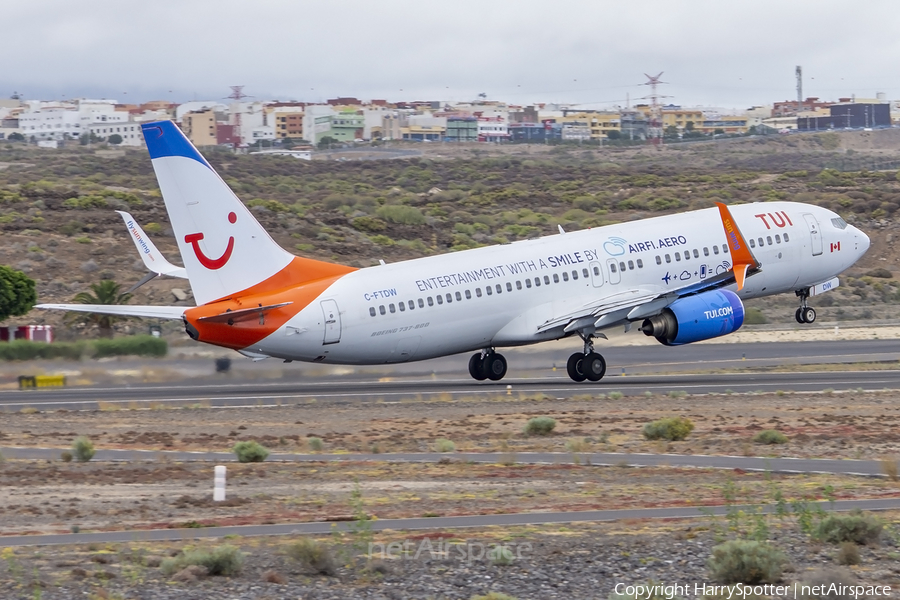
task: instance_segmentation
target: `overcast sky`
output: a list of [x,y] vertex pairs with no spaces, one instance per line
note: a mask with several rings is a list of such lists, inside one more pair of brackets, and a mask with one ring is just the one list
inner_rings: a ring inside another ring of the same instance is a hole
[[4,3],[1,42],[0,96],[18,91],[28,98],[107,97],[130,103],[162,98],[178,102],[226,97],[232,85],[244,84],[246,93],[260,99],[319,101],[338,96],[400,100],[470,100],[483,91],[489,98],[523,105],[538,102],[579,102],[586,108],[611,107],[649,95],[644,74],[663,73],[665,103],[738,108],[796,98],[794,67],[803,65],[804,95],[832,99],[842,96],[872,97],[882,91],[891,99],[900,99],[900,4],[896,0],[814,1],[643,0],[636,2],[601,0],[451,0],[443,3],[397,0],[87,0],[26,0]]

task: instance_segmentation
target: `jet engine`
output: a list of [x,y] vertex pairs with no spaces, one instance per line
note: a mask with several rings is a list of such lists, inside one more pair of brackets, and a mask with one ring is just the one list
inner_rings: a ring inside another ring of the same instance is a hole
[[713,338],[732,333],[740,328],[744,319],[744,307],[739,297],[733,292],[726,290],[718,290],[682,298],[672,303],[659,314],[644,320],[640,328],[646,336],[653,336],[663,345],[676,346]]

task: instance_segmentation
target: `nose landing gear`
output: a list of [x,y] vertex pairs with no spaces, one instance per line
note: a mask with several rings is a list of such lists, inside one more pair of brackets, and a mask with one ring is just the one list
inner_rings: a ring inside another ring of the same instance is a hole
[[808,306],[807,302],[810,295],[809,287],[795,292],[800,299],[800,305],[795,314],[795,318],[798,323],[805,324],[810,324],[814,322],[816,318],[816,312],[814,308]]
[[593,336],[582,336],[584,343],[584,351],[575,353],[570,356],[567,362],[567,372],[569,376],[573,381],[580,382],[587,380],[594,382],[599,381],[605,375],[606,369],[606,362],[602,355],[594,351],[593,342]]
[[493,381],[497,381],[503,378],[507,371],[507,361],[502,355],[497,353],[491,348],[480,351],[482,352],[471,355],[468,366],[470,375],[476,380],[481,381],[488,379]]

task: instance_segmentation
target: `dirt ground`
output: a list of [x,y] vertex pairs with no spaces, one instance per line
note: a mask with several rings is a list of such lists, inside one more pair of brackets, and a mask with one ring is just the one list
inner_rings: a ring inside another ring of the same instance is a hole
[[[174,463],[159,454],[146,464],[8,460],[0,466],[0,531],[59,531],[71,528],[177,527],[192,521],[225,524],[320,520],[347,517],[349,497],[357,480],[378,517],[475,514],[529,510],[560,510],[718,503],[724,486],[733,473],[692,469],[626,469],[588,466],[575,456],[555,465],[516,465],[516,451],[663,453],[893,459],[900,454],[897,391],[880,392],[737,394],[621,398],[614,392],[599,396],[587,395],[568,400],[500,394],[492,399],[410,398],[403,401],[348,404],[325,400],[272,408],[175,408],[9,413],[0,429],[0,446],[67,449],[76,435],[89,435],[97,449],[187,450],[227,452],[238,441],[254,440],[279,453],[311,453],[309,437],[321,438],[324,453],[432,451],[439,437],[452,441],[458,451],[497,451],[504,457],[499,465],[463,464],[448,451],[446,464],[348,463],[294,463],[230,464],[230,501],[223,506],[210,503],[212,464]],[[900,495],[900,487],[891,480],[810,476],[778,478],[792,495],[819,494],[830,485],[841,498]],[[644,423],[666,416],[685,416],[696,425],[691,435],[682,442],[646,441],[641,434]],[[552,416],[558,423],[551,436],[530,436],[522,432],[527,420],[539,416]],[[751,499],[762,500],[769,489],[764,474],[739,475]],[[789,437],[787,444],[762,446],[751,441],[758,431],[772,428]]]

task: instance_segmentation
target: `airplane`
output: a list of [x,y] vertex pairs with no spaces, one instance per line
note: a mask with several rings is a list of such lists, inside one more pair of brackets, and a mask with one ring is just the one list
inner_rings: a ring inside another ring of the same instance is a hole
[[184,273],[163,259],[137,224],[130,231],[152,274],[187,275],[198,306],[162,306],[42,304],[37,308],[180,320],[191,339],[235,350],[253,359],[274,358],[318,363],[368,365],[416,361],[473,351],[467,366],[473,379],[498,381],[507,374],[507,360],[496,350],[578,335],[584,348],[568,357],[567,373],[573,381],[600,381],[606,372],[606,362],[593,343],[611,328],[637,329],[666,345],[675,346],[718,337],[738,330],[744,321],[744,299],[795,291],[800,303],[795,315],[799,323],[812,323],[817,315],[807,300],[840,285],[836,276],[854,264],[870,247],[867,235],[826,208],[793,202],[768,202],[716,207],[572,232],[564,232],[533,239],[359,269],[295,256],[280,247],[172,121],[143,123],[143,133],[184,265]]

